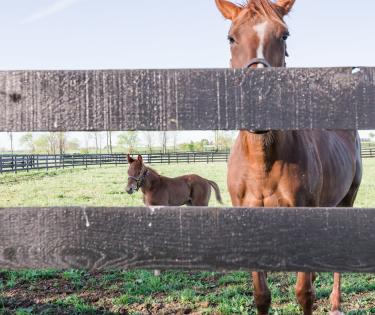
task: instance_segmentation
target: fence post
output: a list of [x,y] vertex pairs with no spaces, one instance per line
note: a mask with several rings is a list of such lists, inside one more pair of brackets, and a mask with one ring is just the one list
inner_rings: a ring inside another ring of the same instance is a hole
[[72,156],[72,167],[75,168],[75,162],[74,153]]
[[102,166],[102,156],[103,155],[99,154],[99,164],[101,168]]
[[46,169],[48,173],[49,167],[49,155],[47,155],[45,156],[46,162]]
[[57,169],[57,156],[55,153],[54,159],[55,165],[55,169]]
[[1,175],[3,171],[3,163],[2,156],[0,156],[0,171]]

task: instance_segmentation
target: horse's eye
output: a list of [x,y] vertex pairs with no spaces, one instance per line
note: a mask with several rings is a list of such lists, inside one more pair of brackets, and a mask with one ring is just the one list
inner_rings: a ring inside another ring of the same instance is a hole
[[235,43],[235,39],[231,36],[228,36],[228,40],[231,45]]

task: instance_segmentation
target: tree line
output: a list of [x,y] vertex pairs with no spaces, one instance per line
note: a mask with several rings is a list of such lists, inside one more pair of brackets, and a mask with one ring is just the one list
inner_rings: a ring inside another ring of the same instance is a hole
[[[54,154],[77,153],[86,154],[90,153],[105,154],[110,154],[118,152],[134,152],[138,151],[147,152],[160,152],[165,153],[169,152],[194,151],[212,151],[227,150],[232,146],[235,136],[234,132],[213,131],[212,140],[206,139],[202,139],[198,141],[190,141],[182,143],[178,141],[179,136],[179,132],[142,132],[138,131],[116,132],[107,131],[105,132],[85,132],[80,139],[73,138],[64,132],[51,132],[40,134],[26,133],[21,136],[18,144],[24,149],[23,152],[37,154]],[[14,137],[13,133],[8,133],[11,146],[11,153],[15,152]]]

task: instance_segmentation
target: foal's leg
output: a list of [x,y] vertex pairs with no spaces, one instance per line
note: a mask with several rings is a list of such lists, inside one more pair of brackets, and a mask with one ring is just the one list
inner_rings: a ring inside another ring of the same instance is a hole
[[268,315],[269,310],[271,303],[271,293],[267,286],[266,275],[264,272],[253,272],[252,275],[253,282],[254,288],[254,296],[256,307],[257,307],[258,315]]
[[298,273],[297,277],[296,292],[297,299],[303,310],[303,314],[306,315],[312,315],[313,313],[313,306],[315,299],[315,294],[313,286],[313,281],[315,277],[316,276],[312,273]]

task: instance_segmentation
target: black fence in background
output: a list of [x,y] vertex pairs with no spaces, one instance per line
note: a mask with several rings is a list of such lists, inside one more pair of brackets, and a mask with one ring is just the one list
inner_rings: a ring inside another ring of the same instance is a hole
[[[0,155],[0,173],[36,170],[45,170],[63,168],[86,167],[97,165],[118,165],[127,164],[127,159],[125,154],[66,154],[62,155]],[[194,152],[176,153],[142,154],[145,163],[150,164],[202,163],[225,162],[228,160],[229,155],[229,151],[220,151],[218,152]]]
[[374,158],[375,156],[375,146],[371,147],[372,146],[362,146],[362,157],[365,158]]
[[[126,154],[65,154],[63,155],[0,155],[0,173],[36,170],[45,170],[63,168],[86,167],[97,165],[120,165],[127,164]],[[141,154],[146,164],[167,164],[190,163],[202,163],[227,162],[230,152],[227,151],[213,152],[186,152]],[[375,158],[375,147],[362,146],[362,158]]]

